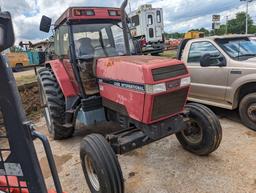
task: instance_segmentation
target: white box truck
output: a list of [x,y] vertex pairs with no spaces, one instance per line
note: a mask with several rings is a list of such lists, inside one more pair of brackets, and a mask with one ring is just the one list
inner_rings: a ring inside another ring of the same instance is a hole
[[132,35],[136,40],[140,41],[143,53],[146,54],[158,55],[158,54],[163,52],[165,47],[164,40],[164,32],[163,13],[163,9],[161,8],[152,8],[152,4],[146,4],[141,6],[136,10],[134,11],[129,14],[130,22],[130,30]]

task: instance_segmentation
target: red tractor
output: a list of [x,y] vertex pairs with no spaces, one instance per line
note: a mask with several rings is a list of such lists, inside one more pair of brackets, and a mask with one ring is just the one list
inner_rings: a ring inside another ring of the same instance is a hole
[[[81,161],[87,183],[92,193],[124,193],[124,182],[121,169],[116,155],[126,153],[175,133],[179,141],[186,150],[198,155],[208,155],[217,149],[222,139],[222,131],[219,121],[213,112],[206,107],[198,104],[186,104],[187,97],[190,86],[190,76],[186,67],[181,61],[166,58],[138,55],[138,43],[133,41],[127,26],[128,19],[125,10],[128,1],[125,0],[121,8],[86,7],[69,7],[56,22],[54,26],[55,34],[55,53],[59,59],[45,62],[45,67],[38,70],[38,78],[47,126],[52,137],[57,140],[71,137],[75,129],[91,127],[100,123],[109,122],[119,125],[120,130],[113,132],[105,130],[106,135],[94,134],[86,135],[81,144]],[[49,32],[51,24],[51,19],[43,15],[40,27],[42,31]]]

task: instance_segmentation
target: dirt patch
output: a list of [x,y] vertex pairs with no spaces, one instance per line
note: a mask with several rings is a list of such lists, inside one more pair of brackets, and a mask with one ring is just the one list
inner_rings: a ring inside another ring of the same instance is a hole
[[[174,136],[169,137],[157,142],[144,147],[122,156],[118,156],[122,169],[125,182],[125,193],[187,193],[197,193],[256,193],[256,181],[255,168],[256,158],[255,153],[256,143],[253,131],[249,130],[239,123],[229,119],[223,118],[221,122],[223,129],[223,140],[218,150],[208,157],[199,157],[184,151]],[[62,141],[50,141],[54,154],[59,156],[59,160],[64,155],[72,155],[71,159],[64,163],[59,171],[60,179],[62,183],[64,191],[68,192],[83,193],[88,193],[90,192],[86,183],[81,166],[79,152],[80,144],[85,132],[76,132],[73,138]],[[48,133],[43,117],[37,124],[38,130],[44,133]],[[35,147],[39,153],[39,157],[43,158],[45,155],[42,149],[42,145],[38,142]],[[52,178],[47,178],[46,183],[49,188],[54,188]],[[44,170],[48,165],[42,167]],[[58,166],[62,164],[57,163]]]
[[[60,155],[62,156],[55,155],[54,157],[58,172],[61,172],[63,169],[63,165],[71,159],[72,159],[72,155],[70,154],[66,154],[64,155]],[[51,175],[51,173],[49,167],[48,162],[46,157],[43,157],[40,161],[40,166],[41,164],[43,174],[45,178],[49,178]]]
[[39,90],[37,82],[32,82],[34,83],[25,84],[18,87],[20,94],[23,106],[27,115],[30,118],[34,116],[40,111],[41,107],[39,92]]
[[249,137],[256,137],[256,132],[254,131],[246,131],[245,134]]
[[[26,114],[29,118],[30,119],[34,117],[35,116],[37,116],[40,111],[41,107],[39,92],[37,82],[32,82],[34,83],[25,84],[18,87],[18,88],[21,98],[24,110],[25,110]],[[1,114],[0,115],[0,125],[3,125],[3,120]]]

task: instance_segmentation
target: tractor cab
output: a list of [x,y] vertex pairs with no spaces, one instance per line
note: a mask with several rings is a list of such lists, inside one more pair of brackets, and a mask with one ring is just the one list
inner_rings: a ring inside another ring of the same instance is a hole
[[[124,30],[127,29],[126,22],[122,22],[121,9],[117,8],[103,8],[81,7],[69,7],[54,24],[55,33],[54,38],[54,49],[56,57],[63,60],[64,65],[67,68],[72,68],[71,63],[78,70],[74,70],[78,75],[68,70],[69,77],[76,77],[81,80],[82,84],[81,85],[84,95],[96,95],[99,91],[95,76],[97,59],[102,58],[127,55],[136,54],[134,43],[128,30],[124,36]],[[48,32],[51,25],[51,19],[44,16],[41,21],[40,30]],[[125,40],[125,36],[127,40]],[[128,45],[126,45],[127,41]]]
[[[56,21],[55,26],[55,51],[58,56],[70,57],[69,49],[71,48],[74,51],[73,56],[78,60],[84,61],[99,58],[105,57],[127,55],[128,53],[126,49],[124,36],[123,31],[123,25],[121,21],[121,10],[116,8],[87,8],[83,7],[79,8],[75,7],[71,7],[65,11],[63,15]],[[129,40],[129,46],[132,53],[135,53],[134,48],[133,42],[130,35],[128,36]]]

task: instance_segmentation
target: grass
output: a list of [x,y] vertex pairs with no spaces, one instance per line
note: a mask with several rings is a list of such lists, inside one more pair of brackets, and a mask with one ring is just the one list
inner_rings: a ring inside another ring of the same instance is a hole
[[27,84],[31,83],[36,82],[36,75],[23,75],[15,78],[16,80],[16,82],[18,86]]
[[169,51],[165,51],[165,52],[161,54],[161,56],[173,58],[176,58],[176,55],[177,51],[175,50],[167,50]]

